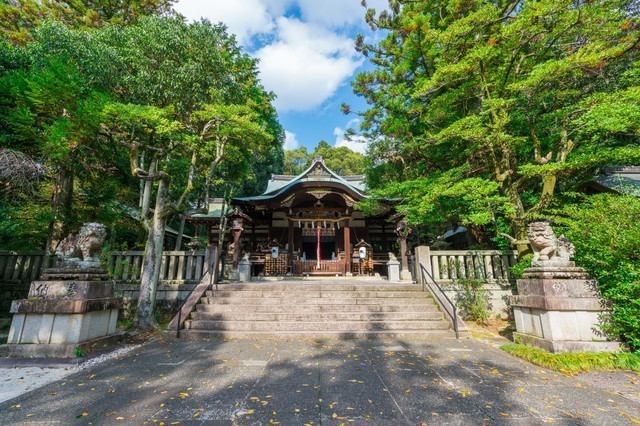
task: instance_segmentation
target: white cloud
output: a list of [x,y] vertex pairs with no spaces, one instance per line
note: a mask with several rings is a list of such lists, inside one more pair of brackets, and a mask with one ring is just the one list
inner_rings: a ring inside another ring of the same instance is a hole
[[277,41],[260,49],[255,55],[261,60],[259,66],[262,80],[266,88],[275,92],[278,97],[274,103],[279,111],[295,110],[302,111],[316,108],[333,95],[340,86],[352,75],[362,62],[354,50],[352,40],[313,24],[304,23],[296,19],[282,17],[276,20],[277,32]]
[[[346,138],[346,130],[340,127],[336,127],[334,130],[334,136],[337,136],[333,147],[338,147],[343,146],[347,147],[353,151],[358,152],[365,155],[368,148],[369,140],[363,136],[357,135],[353,135]],[[352,128],[356,128],[360,121],[359,119],[354,119],[349,121],[345,127],[348,129]]]
[[239,41],[244,44],[249,42],[251,36],[272,31],[275,26],[273,16],[284,12],[284,9],[274,9],[275,1],[273,7],[261,0],[243,0],[239,1],[219,0],[181,0],[173,6],[175,10],[190,19],[197,20],[204,17],[215,23],[222,22],[226,24],[230,32],[236,35]]
[[299,143],[296,137],[296,134],[285,130],[285,141],[283,145],[283,149],[286,150],[291,150],[295,149],[299,147]]
[[[203,16],[214,22],[224,22],[228,27],[230,32],[236,35],[240,43],[251,50],[259,49],[252,54],[261,60],[259,67],[263,84],[277,95],[275,105],[280,112],[313,110],[333,96],[363,62],[362,56],[355,52],[353,39],[340,33],[352,32],[366,27],[364,20],[365,9],[360,4],[360,0],[178,0],[173,8],[190,19],[198,20]],[[368,6],[379,10],[386,6],[386,0],[368,0]],[[282,15],[293,12],[300,18]]]

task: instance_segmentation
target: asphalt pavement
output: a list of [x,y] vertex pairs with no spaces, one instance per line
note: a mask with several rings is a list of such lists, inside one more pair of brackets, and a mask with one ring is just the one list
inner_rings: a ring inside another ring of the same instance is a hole
[[[640,423],[640,388],[636,372],[594,373],[589,376],[572,377],[533,366],[481,341],[471,340],[401,341],[324,340],[228,340],[192,341],[168,337],[164,339],[131,347],[92,365],[68,366],[69,375],[0,403],[0,424],[159,424],[322,425],[519,424],[546,424],[612,425]],[[12,385],[10,381],[0,381],[0,388]]]

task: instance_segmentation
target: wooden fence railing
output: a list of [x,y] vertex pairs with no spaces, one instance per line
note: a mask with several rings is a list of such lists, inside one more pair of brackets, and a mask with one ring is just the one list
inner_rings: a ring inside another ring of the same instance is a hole
[[44,251],[26,252],[20,252],[0,251],[0,313],[6,313],[9,311],[12,301],[17,299],[26,298],[31,281],[36,280],[40,275],[41,270],[52,262],[53,258],[46,258]]
[[[42,270],[53,265],[54,257],[46,257],[44,251],[24,252],[18,252],[0,251],[0,312],[5,313],[9,311],[12,300],[27,298],[30,283],[40,277]],[[195,284],[199,283],[204,272],[205,251],[164,251],[162,257],[162,263],[160,272],[159,283],[172,288],[178,288],[182,284]],[[144,251],[120,251],[111,253],[108,263],[108,269],[112,278],[116,283],[135,288],[139,285]]]
[[38,278],[43,267],[47,267],[44,262],[50,262],[54,259],[46,259],[44,251],[24,252],[20,252],[0,251],[0,282],[11,283],[28,283]]
[[491,281],[511,281],[510,267],[516,264],[516,252],[503,252],[495,250],[432,250],[428,247],[421,246],[416,248],[416,262],[424,266],[427,274],[431,275],[436,282],[448,282],[461,279],[477,279]]
[[300,260],[295,260],[293,266],[293,275],[316,274],[337,274],[344,275],[345,271],[345,264],[344,260],[322,260],[319,262],[315,260],[308,260],[304,261]]
[[[53,262],[53,257],[46,259],[44,251],[24,252],[16,252],[0,251],[0,283],[21,283],[26,284],[38,279],[43,269],[50,266]],[[203,273],[205,251],[163,251],[162,262],[159,281],[172,281],[199,282]],[[144,251],[118,251],[112,253],[108,263],[108,268],[114,280],[118,282],[135,282],[140,280]]]
[[[163,251],[159,280],[161,282],[182,282],[195,283],[199,282],[203,274],[205,251]],[[140,278],[144,253],[143,251],[119,251],[112,254],[108,264],[108,268],[114,280],[118,282],[139,282]]]

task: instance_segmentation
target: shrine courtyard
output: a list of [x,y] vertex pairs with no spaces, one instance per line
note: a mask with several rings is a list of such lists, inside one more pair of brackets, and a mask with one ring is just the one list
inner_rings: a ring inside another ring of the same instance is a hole
[[[358,424],[396,425],[445,424],[538,424],[544,423],[594,425],[636,424],[640,418],[640,376],[630,372],[594,373],[572,377],[533,366],[503,352],[490,342],[475,340],[391,341],[283,339],[253,339],[193,341],[166,336],[145,344],[130,346],[117,357],[83,368],[57,381],[0,403],[0,424],[279,424],[283,425]],[[16,385],[10,381],[28,380],[35,369],[21,368],[19,377],[4,374],[0,389]]]

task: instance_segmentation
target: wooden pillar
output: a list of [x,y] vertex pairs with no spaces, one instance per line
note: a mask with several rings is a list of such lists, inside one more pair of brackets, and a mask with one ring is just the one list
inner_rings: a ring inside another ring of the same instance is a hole
[[401,269],[400,274],[402,280],[406,280],[411,279],[411,272],[409,268],[407,253],[407,246],[406,241],[408,237],[412,230],[404,220],[399,220],[396,225],[396,234],[398,237],[398,241],[400,245],[401,265]]
[[240,239],[242,231],[243,230],[234,230],[233,233],[234,246],[233,255],[233,269],[236,270],[238,269],[240,250]]
[[352,252],[351,254],[350,233],[350,229],[347,222],[345,222],[344,233],[344,239],[345,261],[346,262],[345,269],[345,274],[351,274],[351,258]]
[[288,224],[288,244],[289,266],[291,273],[293,273],[294,251],[294,232],[293,221],[289,219]]
[[251,234],[251,250],[253,253],[256,249],[256,238],[255,223],[252,223],[251,225],[252,229]]
[[398,239],[400,240],[400,244],[401,266],[401,270],[403,271],[407,271],[409,270],[408,263],[407,250],[406,237]]
[[384,221],[382,224],[382,238],[381,240],[383,253],[386,254],[384,255],[388,254],[389,250],[387,239],[386,231],[386,227]]

